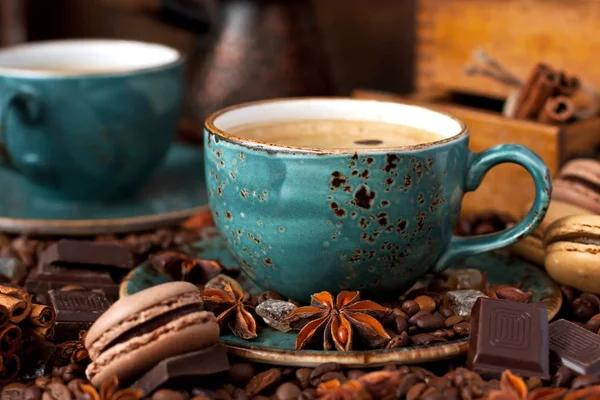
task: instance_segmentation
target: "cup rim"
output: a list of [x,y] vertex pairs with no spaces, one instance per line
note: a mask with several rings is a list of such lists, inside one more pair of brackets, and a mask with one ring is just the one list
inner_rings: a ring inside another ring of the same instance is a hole
[[[226,107],[212,113],[206,118],[204,126],[206,130],[228,142],[236,144],[252,150],[259,150],[280,153],[295,153],[324,155],[329,154],[350,155],[366,153],[372,154],[420,150],[435,147],[459,140],[464,137],[469,135],[469,129],[463,121],[449,113],[417,105],[382,100],[362,99],[340,96],[324,96],[320,97],[292,97],[269,99],[246,102]],[[318,148],[270,143],[241,137],[228,133],[216,127],[214,121],[220,116],[228,112],[245,107],[268,103],[295,101],[301,100],[317,100],[346,101],[351,100],[357,102],[395,104],[440,114],[456,122],[460,127],[460,132],[452,136],[440,140],[413,145],[371,148]]]
[[0,55],[29,48],[34,48],[38,46],[79,44],[82,45],[105,44],[119,44],[123,45],[127,44],[163,50],[173,53],[174,57],[172,61],[157,64],[157,65],[133,67],[112,72],[54,72],[29,70],[17,67],[13,67],[0,65],[0,77],[22,78],[35,79],[67,79],[109,77],[128,76],[145,72],[149,72],[166,69],[184,62],[184,57],[180,51],[172,47],[159,43],[134,40],[103,38],[84,38],[82,39],[67,39],[43,40],[23,43],[2,48],[0,48]]

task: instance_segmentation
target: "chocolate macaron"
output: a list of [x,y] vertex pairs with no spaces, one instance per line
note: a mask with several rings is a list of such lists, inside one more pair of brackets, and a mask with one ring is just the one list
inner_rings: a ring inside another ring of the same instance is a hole
[[552,198],[584,209],[595,214],[600,214],[600,162],[593,159],[576,159],[565,164],[553,182],[553,191]]
[[548,227],[544,238],[545,254],[545,268],[549,275],[559,283],[572,286],[582,291],[600,294],[600,216],[594,215],[579,215],[562,218],[556,221]]
[[92,361],[86,371],[88,379],[97,386],[109,377],[116,376],[122,384],[126,385],[153,367],[163,359],[185,353],[210,347],[219,342],[219,326],[213,314],[202,310],[203,303],[197,287],[192,284],[184,282],[170,282],[147,289],[130,296],[122,298],[112,305],[92,326],[86,336],[85,345]]

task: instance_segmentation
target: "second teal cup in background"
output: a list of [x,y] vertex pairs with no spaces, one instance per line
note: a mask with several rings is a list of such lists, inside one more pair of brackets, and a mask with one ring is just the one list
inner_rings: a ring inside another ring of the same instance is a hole
[[146,181],[161,163],[175,137],[182,98],[183,64],[181,55],[175,50],[162,45],[120,40],[67,40],[26,44],[0,50],[0,167],[9,168],[22,175],[32,183],[33,193],[46,197],[79,200],[113,200],[131,195]]
[[[551,181],[548,168],[536,154],[524,147],[506,144],[475,154],[469,150],[469,131],[463,122],[446,115],[419,107],[392,103],[362,100],[318,99],[285,99],[243,104],[217,112],[208,118],[205,129],[205,163],[210,205],[216,224],[245,273],[262,288],[274,290],[287,297],[307,302],[311,294],[325,290],[334,293],[344,290],[361,290],[371,295],[400,294],[428,272],[441,271],[453,262],[470,255],[506,246],[531,233],[546,213],[551,193]],[[286,121],[302,120],[333,119],[387,122],[422,129],[442,136],[441,140],[417,145],[392,148],[341,149],[296,147],[247,139],[231,133],[236,127]],[[523,166],[533,177],[537,196],[531,210],[516,226],[496,234],[468,238],[454,237],[452,232],[459,215],[464,194],[477,188],[488,170],[501,163],[513,163]]]

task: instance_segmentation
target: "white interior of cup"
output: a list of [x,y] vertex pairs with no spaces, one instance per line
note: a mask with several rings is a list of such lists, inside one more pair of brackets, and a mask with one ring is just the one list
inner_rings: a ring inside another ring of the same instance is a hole
[[126,72],[135,70],[156,68],[168,65],[181,59],[180,53],[175,49],[159,44],[119,40],[62,40],[58,41],[36,42],[0,49],[0,75],[35,76],[105,74]]
[[320,99],[286,99],[252,103],[231,108],[219,114],[210,122],[217,129],[226,133],[234,128],[246,125],[290,121],[316,120],[320,119],[329,120],[333,119],[382,122],[407,126],[425,130],[436,134],[444,138],[450,138],[459,134],[465,130],[464,124],[447,115],[420,107],[396,103],[369,100],[322,98]]

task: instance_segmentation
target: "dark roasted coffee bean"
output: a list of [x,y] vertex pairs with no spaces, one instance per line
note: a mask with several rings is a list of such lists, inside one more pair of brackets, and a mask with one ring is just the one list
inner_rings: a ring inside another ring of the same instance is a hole
[[310,376],[310,382],[313,387],[316,387],[321,382],[321,378],[325,373],[332,372],[341,372],[342,370],[340,364],[332,362],[328,362],[330,363],[325,363],[321,364],[314,368]]
[[411,335],[417,334],[419,332],[419,328],[415,326],[410,326],[408,330],[408,334]]
[[470,322],[461,322],[453,326],[453,329],[456,334],[460,336],[468,336],[470,332],[471,325]]
[[559,366],[556,371],[552,378],[552,386],[557,387],[569,387],[574,377],[573,372],[568,368],[564,366]]
[[597,334],[600,329],[600,314],[597,314],[584,324],[581,326],[584,328],[596,334]]
[[428,333],[422,333],[411,336],[410,337],[411,342],[417,345],[428,345],[431,343],[439,342],[443,342],[447,340],[442,338],[436,337]]
[[416,384],[409,389],[406,395],[406,400],[417,400],[425,390],[427,386],[426,385],[426,384],[421,382]]
[[594,305],[587,301],[580,298],[576,298],[571,305],[572,311],[578,319],[583,321],[588,320],[595,314],[595,309]]
[[453,339],[456,335],[456,333],[451,329],[443,329],[446,334],[446,338],[449,339]]
[[444,319],[441,314],[438,313],[434,314],[429,314],[423,315],[416,319],[415,324],[418,328],[430,330],[442,328],[444,325]]
[[61,383],[53,382],[48,384],[45,390],[42,395],[42,400],[71,400],[71,394],[67,387]]
[[452,383],[448,378],[444,377],[432,377],[428,382],[428,386],[435,388],[436,390],[441,392],[452,385]]
[[85,378],[85,369],[82,365],[76,364],[69,364],[62,369],[61,378],[65,383],[67,383],[74,379],[81,378]]
[[410,316],[412,316],[418,312],[420,311],[420,307],[418,303],[417,303],[413,300],[407,300],[403,302],[402,306],[402,310],[407,314]]
[[332,372],[328,372],[324,373],[321,377],[321,382],[327,382],[333,380],[337,380],[343,383],[347,380],[346,376],[341,372],[334,371]]
[[24,400],[25,394],[27,387],[25,384],[19,383],[13,383],[3,387],[1,393],[1,400]]
[[299,368],[298,370],[297,368],[295,375],[301,386],[304,390],[310,386],[310,377],[312,373],[313,369],[309,368]]
[[276,400],[296,400],[301,393],[301,389],[296,385],[290,382],[286,382],[279,386],[276,391],[275,396]]
[[35,386],[39,387],[40,389],[45,390],[45,389],[50,382],[51,384],[51,378],[47,376],[44,376],[36,378],[35,382]]
[[284,298],[278,293],[274,291],[266,291],[259,295],[257,302],[259,304],[267,300],[284,300]]
[[421,380],[413,373],[409,373],[400,379],[400,381],[396,391],[396,398],[404,398],[410,389]]
[[245,391],[249,396],[253,396],[261,393],[277,385],[281,378],[281,373],[280,369],[276,368],[271,368],[259,374],[254,376],[248,383],[245,387]]
[[317,399],[318,395],[317,390],[313,388],[309,388],[302,391],[302,393],[298,396],[298,400],[312,400]]
[[419,398],[423,400],[446,400],[446,398],[443,393],[442,393],[438,391],[434,388],[430,387],[424,392],[423,392]]
[[440,338],[442,338],[446,339],[447,337],[447,335],[446,330],[438,329],[438,330],[430,332],[429,333],[434,336]]
[[444,317],[445,318],[449,318],[456,314],[454,312],[451,308],[447,307],[440,307],[439,311]]
[[449,328],[450,327],[452,327],[458,323],[462,322],[463,318],[457,315],[452,315],[454,316],[451,316],[444,321],[444,325]]
[[237,386],[244,387],[250,380],[255,374],[255,367],[248,363],[235,363],[230,366],[229,375],[232,383]]
[[410,368],[411,372],[415,374],[420,380],[425,381],[429,381],[427,380],[436,376],[430,371],[424,368],[416,366],[414,366]]
[[245,392],[244,390],[240,388],[236,388],[232,394],[232,398],[236,400],[249,400],[250,398]]
[[24,400],[41,400],[42,394],[42,390],[39,388],[35,386],[29,386],[25,391],[24,396]]
[[592,293],[587,293],[587,292],[582,294],[578,297],[583,300],[587,301],[592,304],[595,308],[596,312],[600,311],[600,296],[596,294]]
[[433,313],[437,306],[436,302],[431,296],[427,295],[421,295],[413,299],[419,306],[421,311],[425,311],[429,313]]
[[160,389],[153,394],[151,398],[153,400],[186,400],[185,396],[180,392],[168,389]]
[[422,316],[425,315],[432,315],[428,312],[424,311],[420,311],[415,314],[408,320],[409,324],[414,325],[416,324],[416,320]]
[[395,348],[399,348],[407,346],[409,342],[409,337],[406,331],[404,332],[403,332],[399,335],[394,336],[386,346],[387,349]]
[[409,325],[407,320],[399,316],[396,316],[395,321],[396,330],[398,334],[399,334],[408,330]]
[[362,376],[366,374],[366,372],[362,370],[357,369],[353,369],[348,371],[347,371],[346,375],[349,380],[353,380],[357,379]]
[[80,385],[88,383],[87,381],[83,379],[78,378],[72,380],[67,384],[67,388],[69,389],[76,399],[78,399],[82,397],[82,396],[85,397],[85,393],[81,390],[81,386]]
[[282,377],[284,378],[288,378],[294,375],[296,370],[296,369],[291,367],[287,367],[282,370]]
[[392,317],[394,318],[397,316],[404,318],[406,320],[407,320],[411,317],[410,316],[399,308],[394,308],[393,310]]
[[594,385],[596,385],[600,384],[600,377],[591,375],[582,375],[573,379],[572,383],[571,384],[571,389],[575,390],[578,389]]
[[570,304],[574,301],[577,296],[577,290],[570,286],[560,285],[560,289],[562,293],[565,298],[566,302]]
[[449,387],[443,390],[444,399],[448,400],[461,400],[460,397],[458,389],[454,387]]

